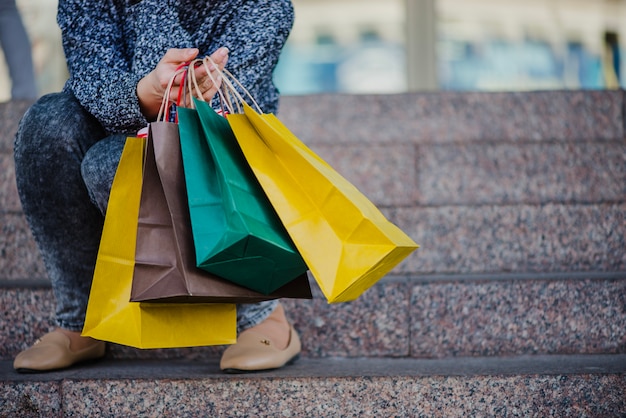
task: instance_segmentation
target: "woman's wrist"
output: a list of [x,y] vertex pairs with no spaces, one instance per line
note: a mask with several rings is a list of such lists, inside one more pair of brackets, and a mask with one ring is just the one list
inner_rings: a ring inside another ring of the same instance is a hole
[[155,120],[161,105],[162,98],[162,94],[158,94],[155,88],[152,80],[155,76],[154,72],[151,72],[144,77],[138,82],[136,90],[140,108],[142,113],[146,118],[149,121]]

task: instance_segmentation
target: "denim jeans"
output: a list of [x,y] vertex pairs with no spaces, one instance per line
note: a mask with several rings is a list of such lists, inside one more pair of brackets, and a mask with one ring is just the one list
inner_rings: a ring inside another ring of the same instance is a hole
[[[40,250],[50,279],[56,300],[56,318],[58,326],[75,331],[82,330],[108,198],[113,179],[124,145],[126,134],[108,135],[98,121],[84,109],[71,93],[63,92],[43,96],[26,112],[19,125],[15,140],[14,151],[17,186],[24,213]],[[242,304],[237,307],[238,332],[262,322],[276,307],[277,301],[268,301],[255,304]]]

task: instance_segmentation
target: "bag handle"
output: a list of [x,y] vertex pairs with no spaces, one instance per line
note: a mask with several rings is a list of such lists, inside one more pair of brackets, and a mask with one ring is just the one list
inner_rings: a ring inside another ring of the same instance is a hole
[[[179,75],[183,74],[183,79],[181,80],[184,85],[185,81],[184,74],[187,71],[186,66],[189,64],[185,63],[180,65],[175,72],[168,82],[164,92],[160,108],[156,120],[157,122],[166,121],[166,115],[165,117],[166,110],[170,107],[169,104],[174,81]],[[179,94],[177,102],[180,103],[181,97],[181,92],[179,89]],[[183,87],[181,83],[181,90]]]
[[[201,101],[206,102],[199,87],[194,69],[195,69],[195,64],[200,64],[204,66],[209,77],[214,85],[218,85],[218,80],[213,76],[212,72],[206,63],[206,58],[204,59],[198,59],[194,60],[189,68],[190,73],[188,77],[189,81],[189,92],[191,97],[194,97]],[[225,90],[223,91],[223,85],[217,89],[217,93],[219,96],[222,115],[226,114],[225,104],[231,111],[234,110],[229,96]],[[221,73],[218,67],[213,62],[214,69],[217,69],[222,79]],[[195,106],[192,99],[191,104],[191,108],[195,108]],[[194,96],[192,91],[195,87],[196,94]]]
[[[188,82],[187,86],[187,90],[191,99],[197,96],[198,99],[204,100],[202,96],[202,92],[200,91],[199,87],[195,73],[196,64],[199,64],[201,61],[201,59],[194,59],[187,68],[188,74],[187,78]],[[194,100],[190,100],[190,108],[194,109],[195,107],[193,101]],[[194,95],[193,90],[195,87],[196,95]]]
[[241,88],[245,96],[249,98],[258,112],[259,113],[263,113],[259,105],[251,94],[239,81],[235,76],[226,69],[220,70],[208,55],[202,60],[208,73],[208,67],[206,63],[207,61],[215,67],[222,78],[222,86],[228,91],[228,95],[234,96],[238,101],[238,105],[239,113],[242,113],[240,105],[242,103],[250,106],[235,87],[234,84]]
[[[239,92],[234,85],[238,85],[259,113],[263,113],[259,105],[251,94],[235,76],[226,69],[220,69],[208,55],[201,59],[197,58],[189,62],[180,65],[170,79],[164,93],[160,109],[157,117],[157,121],[165,121],[165,115],[170,99],[174,81],[180,75],[182,75],[178,96],[175,104],[180,107],[182,100],[186,99],[186,93],[191,98],[195,98],[206,102],[200,89],[194,69],[199,65],[203,65],[208,76],[214,85],[218,84],[217,80],[213,75],[209,67],[209,63],[213,66],[213,70],[218,72],[222,82],[220,88],[218,88],[217,93],[219,95],[222,112],[225,116],[225,103],[232,113],[243,113],[242,104],[250,105]],[[190,102],[190,108],[194,109],[195,106],[192,99]]]

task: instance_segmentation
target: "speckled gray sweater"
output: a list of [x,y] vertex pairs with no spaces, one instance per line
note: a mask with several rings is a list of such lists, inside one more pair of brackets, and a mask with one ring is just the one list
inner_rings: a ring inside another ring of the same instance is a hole
[[64,89],[72,91],[85,108],[97,118],[109,132],[129,133],[144,127],[147,122],[140,111],[136,91],[137,82],[153,69],[168,49],[194,47],[199,48],[201,56],[208,55],[221,46],[227,46],[230,51],[227,67],[252,94],[266,113],[278,111],[278,92],[272,81],[272,73],[293,23],[293,9],[290,0],[210,0],[206,1],[178,0],[59,0],[57,20],[62,32],[63,45],[70,75]]

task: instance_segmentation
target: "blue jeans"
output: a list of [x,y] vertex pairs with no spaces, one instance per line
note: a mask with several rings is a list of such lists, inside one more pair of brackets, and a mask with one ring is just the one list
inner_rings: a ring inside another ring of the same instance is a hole
[[[108,198],[113,179],[124,145],[126,134],[108,135],[98,121],[84,109],[71,93],[63,92],[43,96],[26,112],[19,125],[15,140],[14,151],[17,186],[23,210],[42,255],[56,300],[56,318],[58,326],[73,331],[82,330]],[[277,301],[268,301],[255,304],[238,304],[238,332],[262,322],[276,307]]]

